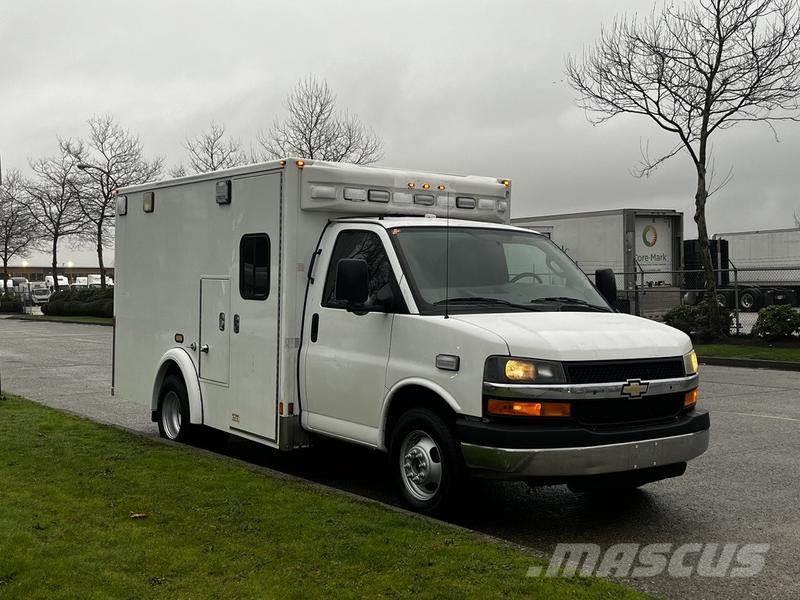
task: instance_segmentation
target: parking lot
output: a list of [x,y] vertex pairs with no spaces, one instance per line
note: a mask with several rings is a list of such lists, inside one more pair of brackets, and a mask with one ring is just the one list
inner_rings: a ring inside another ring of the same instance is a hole
[[[522,483],[475,482],[453,522],[549,553],[559,542],[592,542],[605,547],[622,542],[647,543],[729,542],[771,544],[764,571],[756,577],[745,579],[664,576],[628,582],[637,588],[669,598],[800,598],[800,567],[795,557],[800,544],[800,373],[704,366],[701,375],[701,404],[712,411],[712,445],[706,454],[690,464],[687,474],[679,479],[660,482],[628,496],[603,500],[573,495],[562,486],[531,491]],[[145,405],[110,397],[111,327],[26,322],[0,318],[0,372],[3,389],[104,422],[117,424],[152,435],[158,434]],[[382,454],[358,448],[335,445],[336,451],[306,451],[284,455],[247,443],[217,444],[212,449],[386,502],[396,502]]]

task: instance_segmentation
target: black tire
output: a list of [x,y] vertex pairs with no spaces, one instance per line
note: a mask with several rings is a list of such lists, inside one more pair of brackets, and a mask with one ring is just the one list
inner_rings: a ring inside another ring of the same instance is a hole
[[[188,399],[185,383],[181,377],[169,374],[164,380],[161,387],[157,416],[158,429],[161,437],[178,442],[188,442],[193,434],[193,428],[190,423],[190,415]],[[176,407],[179,411],[179,417],[176,422],[174,418],[174,411]]]
[[[416,511],[426,514],[440,514],[452,506],[465,479],[465,469],[460,449],[447,423],[437,414],[427,409],[417,408],[408,411],[401,416],[393,429],[390,447],[390,463],[401,495],[407,504]],[[420,481],[414,482],[413,477],[423,475]],[[437,471],[436,465],[440,474],[437,482],[434,475]],[[429,442],[434,443],[433,447],[425,449]],[[426,436],[414,441],[418,437],[417,433]]]
[[761,294],[759,290],[750,288],[752,289],[746,289],[741,292],[739,296],[739,305],[741,310],[746,311],[756,311],[760,308]]

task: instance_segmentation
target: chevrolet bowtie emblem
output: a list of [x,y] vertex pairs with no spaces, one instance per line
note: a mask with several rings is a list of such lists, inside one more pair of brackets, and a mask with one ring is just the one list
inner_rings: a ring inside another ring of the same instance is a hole
[[649,382],[643,382],[640,380],[628,380],[626,384],[622,388],[621,392],[624,396],[628,396],[630,398],[638,398],[647,393],[649,386]]

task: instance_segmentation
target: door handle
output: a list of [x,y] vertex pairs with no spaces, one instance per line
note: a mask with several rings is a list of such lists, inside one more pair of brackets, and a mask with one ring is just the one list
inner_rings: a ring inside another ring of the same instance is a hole
[[319,313],[314,313],[312,317],[311,327],[310,334],[310,339],[312,343],[316,343],[318,338],[319,322]]
[[206,344],[204,344],[200,346],[200,351],[207,354],[209,351],[209,346]]

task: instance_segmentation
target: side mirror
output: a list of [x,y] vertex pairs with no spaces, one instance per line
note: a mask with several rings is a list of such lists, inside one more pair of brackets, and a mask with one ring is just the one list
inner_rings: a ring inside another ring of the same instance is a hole
[[595,271],[595,284],[601,294],[612,307],[615,307],[617,300],[617,291],[616,278],[613,269],[600,269]]
[[337,268],[336,285],[335,290],[336,300],[344,302],[350,305],[364,304],[368,297],[368,282],[369,280],[368,269],[366,261],[361,259],[341,259],[338,263]]

